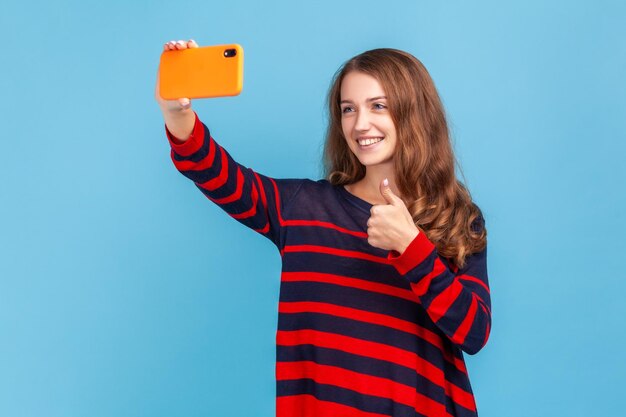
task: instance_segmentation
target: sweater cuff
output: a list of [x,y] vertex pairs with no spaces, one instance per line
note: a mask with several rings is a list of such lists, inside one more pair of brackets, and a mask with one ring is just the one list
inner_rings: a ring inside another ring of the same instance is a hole
[[404,275],[424,261],[435,249],[435,245],[429,240],[424,232],[420,230],[418,234],[414,239],[407,247],[401,255],[397,251],[393,250],[388,253],[387,258],[389,263],[396,268],[400,274]]
[[165,125],[165,130],[170,146],[175,153],[181,156],[189,156],[198,151],[202,145],[204,138],[204,128],[196,112],[194,111],[195,118],[194,125],[192,132],[188,139],[184,141],[174,136]]

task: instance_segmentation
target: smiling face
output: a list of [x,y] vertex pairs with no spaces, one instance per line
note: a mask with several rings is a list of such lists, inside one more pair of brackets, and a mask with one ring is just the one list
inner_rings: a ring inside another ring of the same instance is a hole
[[342,79],[340,94],[341,121],[343,134],[349,147],[362,164],[367,167],[387,165],[393,164],[394,149],[397,141],[396,130],[388,108],[386,95],[381,85],[374,77],[361,72],[351,71]]

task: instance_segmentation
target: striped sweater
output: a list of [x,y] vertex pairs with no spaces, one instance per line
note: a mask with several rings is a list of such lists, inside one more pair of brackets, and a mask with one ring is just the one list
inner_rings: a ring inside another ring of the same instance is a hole
[[[210,135],[209,130],[197,116],[191,137],[182,143],[165,128],[175,167],[195,184],[205,196],[239,222],[270,239],[280,251],[282,261],[276,342],[276,417],[354,417],[477,416],[477,408],[462,353],[475,354],[484,346],[490,333],[491,311],[485,250],[468,257],[466,266],[459,270],[438,254],[434,245],[423,233],[419,233],[402,254],[373,247],[367,241],[367,223],[372,205],[347,191],[343,186],[335,186],[324,180],[270,178],[237,163]],[[481,216],[479,227],[485,227]]]

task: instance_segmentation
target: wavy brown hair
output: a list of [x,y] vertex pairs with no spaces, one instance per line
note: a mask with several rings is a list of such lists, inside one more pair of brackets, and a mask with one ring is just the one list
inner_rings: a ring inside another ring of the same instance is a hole
[[419,60],[407,52],[395,49],[383,48],[364,52],[345,62],[334,75],[328,95],[329,121],[323,153],[324,177],[333,185],[351,184],[365,177],[365,168],[349,148],[342,132],[340,100],[341,83],[347,73],[357,71],[370,75],[379,81],[387,96],[389,112],[394,123],[398,139],[394,155],[394,164],[396,184],[416,226],[435,244],[439,254],[449,259],[459,268],[464,267],[466,257],[485,248],[487,234],[481,210],[472,200],[469,190],[455,177],[455,166],[460,166],[454,154],[444,109],[434,84],[427,70]]

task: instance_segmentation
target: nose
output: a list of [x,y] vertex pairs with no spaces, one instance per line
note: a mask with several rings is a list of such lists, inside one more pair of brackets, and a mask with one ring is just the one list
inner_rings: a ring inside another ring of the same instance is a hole
[[359,111],[357,114],[356,121],[354,126],[355,130],[360,131],[365,131],[369,130],[370,126],[370,122],[368,113],[365,111]]

